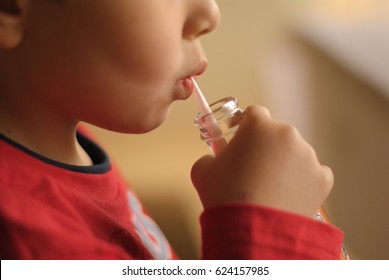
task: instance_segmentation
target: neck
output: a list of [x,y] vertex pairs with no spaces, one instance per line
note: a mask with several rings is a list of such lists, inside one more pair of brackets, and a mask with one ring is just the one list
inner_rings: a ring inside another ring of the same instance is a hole
[[70,133],[49,133],[40,134],[38,130],[33,133],[29,133],[28,131],[24,131],[14,127],[12,129],[8,128],[4,129],[1,125],[0,129],[0,133],[4,134],[5,136],[27,148],[45,157],[59,162],[77,166],[91,166],[93,163],[86,151],[81,147],[76,138],[76,130]]
[[[0,132],[12,140],[41,155],[56,161],[68,164],[80,166],[88,166],[92,165],[92,161],[84,150],[79,144],[76,138],[76,133],[78,122],[74,121],[68,121],[58,118],[55,112],[42,111],[24,109],[22,110],[15,109],[16,106],[1,106],[5,103],[0,100],[0,125]],[[7,107],[12,108],[11,112],[7,112]]]
[[16,62],[11,59],[4,62],[5,67],[0,66],[0,132],[12,140],[37,153],[47,158],[60,162],[73,165],[84,166],[92,165],[92,161],[79,144],[76,138],[76,131],[78,123],[68,112],[62,111],[59,105],[52,102],[55,97],[55,92],[42,92],[46,89],[36,85],[33,80],[26,79],[24,76],[24,69]]

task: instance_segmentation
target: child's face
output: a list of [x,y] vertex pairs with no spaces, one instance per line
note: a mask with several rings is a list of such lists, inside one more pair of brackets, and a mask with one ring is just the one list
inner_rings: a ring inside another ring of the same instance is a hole
[[49,108],[53,108],[67,118],[86,121],[105,128],[123,132],[142,133],[153,129],[163,123],[172,101],[189,98],[190,86],[185,87],[185,78],[204,72],[206,65],[206,59],[198,39],[200,35],[207,33],[217,26],[219,19],[219,12],[215,0],[66,0],[59,4],[51,0],[36,0],[30,2],[30,13],[27,23],[26,36],[19,48],[24,73],[31,92]]

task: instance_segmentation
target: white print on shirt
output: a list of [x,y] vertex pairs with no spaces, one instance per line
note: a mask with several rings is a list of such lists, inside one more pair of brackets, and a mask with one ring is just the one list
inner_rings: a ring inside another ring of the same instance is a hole
[[147,215],[143,212],[142,205],[135,195],[128,191],[128,200],[131,211],[131,219],[134,226],[138,235],[146,247],[155,259],[163,260],[167,260],[172,259],[172,253],[171,248],[168,242],[156,223]]

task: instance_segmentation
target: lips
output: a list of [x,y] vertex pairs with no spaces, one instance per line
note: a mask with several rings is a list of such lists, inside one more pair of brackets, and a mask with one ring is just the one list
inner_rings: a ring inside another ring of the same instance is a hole
[[207,61],[203,61],[200,65],[197,70],[197,72],[195,72],[194,76],[199,76],[203,74],[206,70],[208,65]]
[[184,100],[190,97],[193,91],[194,87],[191,77],[186,77],[188,78],[181,79],[181,80],[177,82],[175,94],[175,99],[180,100]]
[[193,81],[192,81],[191,77],[187,77],[189,78],[186,78],[182,81],[183,85],[183,86],[190,97],[191,93],[192,94],[194,87]]
[[203,61],[197,68],[188,75],[178,81],[179,93],[178,99],[186,99],[190,97],[193,91],[194,87],[193,82],[191,78],[194,77],[202,75],[206,70],[207,66],[207,61]]

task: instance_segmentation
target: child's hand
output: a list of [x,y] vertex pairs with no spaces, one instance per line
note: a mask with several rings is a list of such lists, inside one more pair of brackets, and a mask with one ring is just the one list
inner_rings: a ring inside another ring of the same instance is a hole
[[224,150],[215,157],[206,156],[197,161],[192,168],[192,181],[198,192],[204,208],[227,202],[245,202],[259,204],[312,217],[322,204],[333,186],[333,175],[331,169],[320,164],[313,149],[300,135],[297,130],[290,126],[276,121],[271,118],[267,109],[259,106],[250,106],[246,110],[236,134]]

